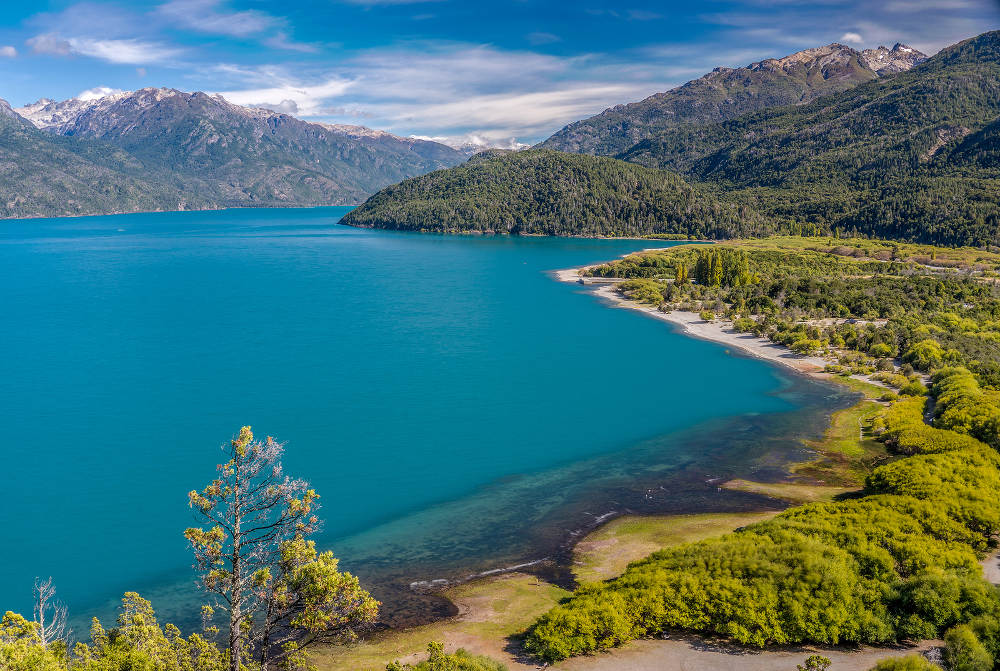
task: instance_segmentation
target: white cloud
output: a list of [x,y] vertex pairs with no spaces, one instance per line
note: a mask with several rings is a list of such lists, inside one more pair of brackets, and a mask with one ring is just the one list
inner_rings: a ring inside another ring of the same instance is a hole
[[156,12],[177,25],[194,31],[236,37],[244,37],[260,33],[282,25],[283,21],[264,12],[256,10],[228,10],[221,0],[172,0],[157,7]]
[[52,33],[46,33],[30,38],[26,42],[32,49],[36,53],[59,55],[68,55],[71,51],[71,46],[68,41]]
[[119,64],[140,64],[159,63],[173,59],[182,52],[178,49],[172,48],[156,42],[147,42],[136,39],[110,39],[68,38],[71,52]]
[[[849,27],[848,33],[863,36],[864,44],[871,46],[883,45],[891,47],[896,41],[908,44],[928,54],[966,38],[1000,26],[1000,5],[994,0],[888,0],[882,3],[865,0],[739,0],[749,11],[731,10],[702,16],[703,22],[724,28],[729,34],[729,40],[750,46],[785,45],[791,49],[801,49],[828,43],[838,38]],[[715,40],[725,40],[725,34],[718,34]]]
[[342,0],[346,4],[370,6],[404,5],[427,3],[430,2],[439,2],[444,0]]
[[14,46],[7,45],[5,46],[0,46],[0,57],[13,58],[17,56],[18,52]]
[[227,100],[238,105],[260,107],[281,111],[286,111],[294,109],[294,113],[304,116],[315,116],[321,114],[328,101],[344,94],[354,82],[339,78],[331,78],[325,81],[309,85],[298,84],[290,80],[283,81],[275,81],[273,85],[256,88],[237,89],[217,92]]
[[863,37],[859,34],[855,32],[845,32],[839,39],[840,43],[841,42],[860,45],[864,43]]
[[566,124],[618,103],[638,99],[673,86],[662,79],[668,67],[637,68],[599,56],[559,57],[527,51],[506,51],[495,47],[452,43],[415,43],[396,47],[368,50],[342,63],[335,72],[325,71],[306,73],[276,66],[250,68],[234,65],[215,66],[212,79],[232,82],[221,94],[234,103],[291,111],[292,103],[300,116],[385,128],[399,133],[445,138],[450,144],[463,144],[477,136],[490,144],[515,145],[515,138],[535,140]]
[[83,91],[74,97],[82,101],[87,101],[94,100],[124,92],[123,90],[105,86],[99,86]]

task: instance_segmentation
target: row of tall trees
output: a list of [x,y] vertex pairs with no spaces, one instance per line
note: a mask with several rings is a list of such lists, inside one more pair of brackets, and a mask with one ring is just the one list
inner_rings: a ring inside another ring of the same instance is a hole
[[[750,270],[749,256],[745,250],[741,249],[719,248],[714,247],[706,250],[699,250],[695,263],[694,276],[698,283],[710,287],[739,287],[751,284],[755,279]],[[684,278],[687,279],[686,265],[684,267]]]

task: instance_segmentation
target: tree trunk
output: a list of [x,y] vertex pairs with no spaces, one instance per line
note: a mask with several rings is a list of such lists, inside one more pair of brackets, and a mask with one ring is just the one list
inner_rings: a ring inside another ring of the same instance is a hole
[[238,455],[236,463],[235,494],[234,499],[234,514],[231,589],[230,628],[230,671],[240,671],[243,642],[241,627],[242,612],[241,557],[242,481],[241,467],[243,462]]

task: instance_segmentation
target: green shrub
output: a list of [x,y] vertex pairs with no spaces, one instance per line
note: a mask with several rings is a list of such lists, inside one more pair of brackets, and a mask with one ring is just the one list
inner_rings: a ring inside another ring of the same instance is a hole
[[[716,539],[665,549],[629,566],[622,576],[601,584],[586,586],[536,621],[526,635],[526,648],[548,662],[600,650],[669,629],[692,630],[724,636],[744,645],[878,643],[911,638],[933,638],[966,622],[989,654],[1000,648],[1000,594],[982,579],[976,554],[987,549],[1000,529],[1000,453],[971,436],[924,423],[925,398],[912,396],[898,401],[873,423],[890,449],[909,457],[876,467],[866,479],[865,496],[856,499],[799,506],[770,519]],[[978,388],[941,370],[935,377],[934,396],[947,404],[949,391],[963,399]],[[937,668],[913,661],[894,660],[886,668]],[[988,392],[980,392],[980,403],[990,400]]]
[[949,671],[992,671],[994,664],[993,657],[982,644],[972,629],[967,625],[958,625],[947,632],[944,639],[945,643],[944,658]]
[[704,310],[699,313],[699,317],[704,321],[709,322],[713,322],[715,319],[715,314],[710,311]]
[[895,353],[895,349],[891,346],[885,343],[877,343],[871,347],[868,351],[870,355],[876,358],[892,357]]
[[508,671],[506,666],[490,658],[484,656],[472,655],[463,649],[459,649],[453,654],[444,654],[443,643],[433,642],[428,645],[429,658],[414,665],[408,664],[402,665],[398,662],[394,662],[387,665],[387,671]]
[[809,355],[815,353],[823,347],[823,344],[820,340],[804,338],[805,339],[796,340],[789,346],[792,351],[802,355]]
[[989,393],[983,391],[974,376],[966,368],[944,368],[933,375],[935,406],[935,422],[938,427],[970,435],[1000,450],[1000,410],[998,406],[995,392]]
[[652,280],[644,279],[635,279],[626,281],[616,285],[616,290],[626,298],[633,301],[655,305],[659,305],[664,299],[661,285]]
[[919,370],[926,371],[943,366],[945,353],[941,346],[933,339],[925,339],[911,346],[903,355],[903,360]]
[[899,394],[903,396],[924,396],[927,392],[927,388],[920,382],[915,380],[908,383],[899,390]]
[[932,663],[922,656],[914,654],[903,657],[886,659],[879,662],[869,671],[942,671],[938,665]]

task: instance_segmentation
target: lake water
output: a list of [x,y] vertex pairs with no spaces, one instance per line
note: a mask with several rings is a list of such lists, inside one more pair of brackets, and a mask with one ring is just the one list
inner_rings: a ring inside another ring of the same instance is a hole
[[82,634],[89,616],[112,617],[116,600],[128,589],[151,597],[164,618],[187,623],[198,598],[182,530],[193,522],[185,492],[206,485],[221,459],[219,448],[243,424],[287,442],[285,472],[308,479],[323,497],[321,546],[330,548],[383,599],[388,621],[405,624],[449,612],[449,605],[426,588],[488,570],[549,558],[533,568],[559,579],[568,540],[609,513],[719,510],[762,506],[761,499],[717,489],[718,479],[736,476],[771,477],[802,452],[796,437],[820,432],[829,409],[846,405],[848,395],[706,342],[690,339],[635,311],[612,309],[581,287],[555,282],[547,271],[608,259],[651,245],[642,241],[444,236],[363,231],[335,225],[347,207],[304,210],[246,210],[0,222],[0,296],[2,300],[0,407],[4,407],[1,608],[29,613],[33,577],[52,575]]

